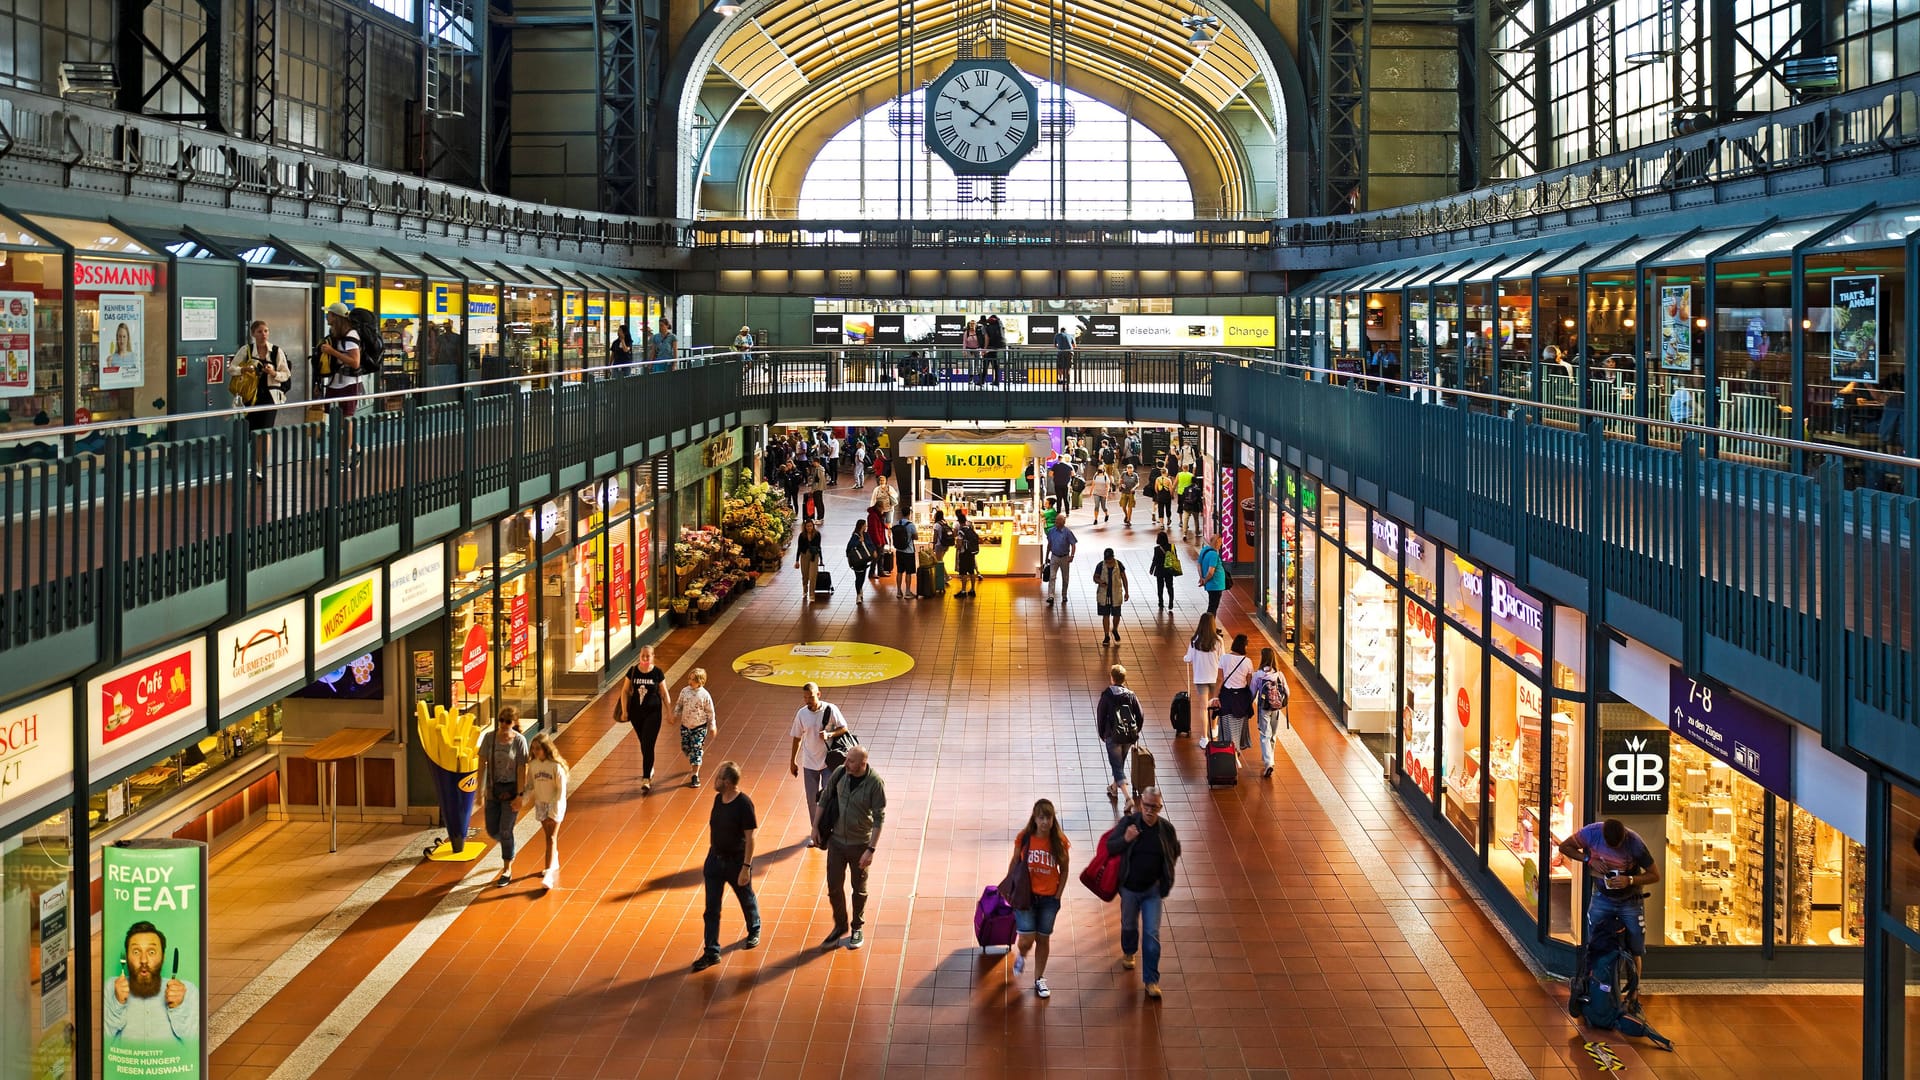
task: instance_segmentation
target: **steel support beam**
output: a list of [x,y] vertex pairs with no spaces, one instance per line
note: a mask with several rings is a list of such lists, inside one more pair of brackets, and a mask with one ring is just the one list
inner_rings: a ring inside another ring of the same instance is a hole
[[[169,121],[197,124],[214,133],[227,133],[220,109],[221,84],[224,77],[223,47],[225,40],[223,4],[218,0],[193,0],[202,17],[199,35],[182,43],[177,56],[146,34],[146,15],[155,0],[119,0],[116,63],[121,82],[117,105],[123,111]],[[170,89],[183,93],[185,108],[169,109],[155,105]],[[159,68],[150,82],[147,76],[150,61]],[[188,69],[198,59],[198,74]]]
[[342,107],[341,112],[340,155],[343,160],[365,165],[367,160],[366,118],[367,110],[368,53],[370,46],[370,28],[367,19],[349,15],[346,20],[346,39],[340,74]]
[[645,102],[645,51],[643,47],[641,0],[595,0],[594,27],[598,72],[597,137],[600,184],[599,208],[602,212],[634,214],[643,212],[650,110]]
[[245,73],[246,137],[256,141],[272,144],[276,136],[278,0],[246,0],[246,15],[248,31]]

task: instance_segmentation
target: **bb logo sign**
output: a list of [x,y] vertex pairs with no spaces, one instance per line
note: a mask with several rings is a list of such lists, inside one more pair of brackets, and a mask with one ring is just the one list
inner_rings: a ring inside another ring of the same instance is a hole
[[1665,730],[1625,730],[1602,732],[1602,813],[1663,814],[1668,813],[1670,731]]

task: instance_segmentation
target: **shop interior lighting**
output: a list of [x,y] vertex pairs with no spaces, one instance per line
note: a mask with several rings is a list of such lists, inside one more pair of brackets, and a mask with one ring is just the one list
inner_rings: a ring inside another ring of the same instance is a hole
[[1192,31],[1187,44],[1197,52],[1204,52],[1212,43],[1220,25],[1220,20],[1216,17],[1201,12],[1181,18],[1180,27]]
[[723,18],[729,18],[739,13],[741,9],[740,4],[732,0],[715,0],[712,6],[712,11]]

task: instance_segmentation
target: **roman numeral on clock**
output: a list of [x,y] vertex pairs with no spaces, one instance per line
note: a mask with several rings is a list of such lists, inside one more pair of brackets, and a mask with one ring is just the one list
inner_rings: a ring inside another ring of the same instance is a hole
[[939,133],[942,140],[950,144],[956,142],[959,138],[959,133],[954,125],[948,124],[940,129]]
[[1010,118],[1013,123],[1024,124],[1028,118],[1028,111],[1025,109],[1015,109],[1010,114]]

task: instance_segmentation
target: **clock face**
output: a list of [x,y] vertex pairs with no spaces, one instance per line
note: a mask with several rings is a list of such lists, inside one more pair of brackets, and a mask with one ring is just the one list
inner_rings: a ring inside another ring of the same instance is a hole
[[1004,175],[1037,143],[1037,93],[1015,68],[1003,62],[958,62],[929,86],[926,115],[928,146],[944,158],[958,175]]

